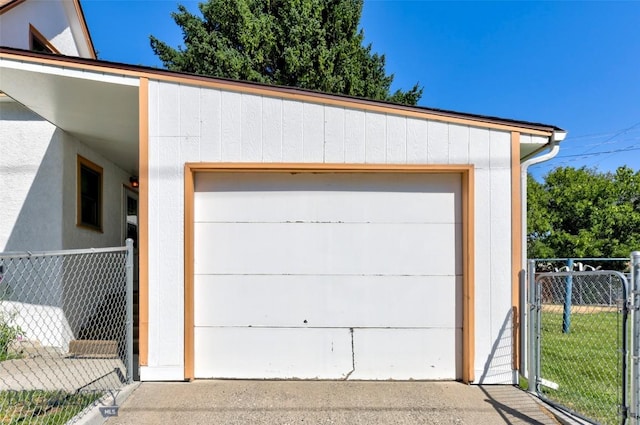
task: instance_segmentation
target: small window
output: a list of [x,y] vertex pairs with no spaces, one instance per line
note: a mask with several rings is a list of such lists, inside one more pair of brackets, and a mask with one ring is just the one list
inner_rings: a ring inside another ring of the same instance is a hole
[[39,52],[52,53],[50,49],[36,37],[32,34],[31,43],[31,50],[34,51]]
[[60,53],[34,26],[30,24],[29,27],[29,36],[30,50],[40,52],[60,54]]
[[103,169],[92,162],[82,157],[78,156],[78,196],[77,225],[87,227],[98,231],[102,231],[102,191]]

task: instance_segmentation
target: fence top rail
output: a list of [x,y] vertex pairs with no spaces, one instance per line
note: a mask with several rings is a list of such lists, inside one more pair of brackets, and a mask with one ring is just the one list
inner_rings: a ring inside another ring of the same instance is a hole
[[593,276],[610,275],[614,275],[622,279],[626,280],[626,277],[624,273],[618,271],[608,270],[595,270],[591,271],[569,271],[547,272],[536,272],[536,280],[540,278],[547,277],[556,276],[560,277],[573,276]]
[[628,282],[627,278],[624,273],[616,271],[608,270],[599,270],[595,271],[574,271],[552,272],[544,272],[536,273],[535,279],[537,283],[542,280],[546,277],[566,277],[573,276],[571,277],[588,276],[614,276],[618,278],[622,284],[623,293],[623,297],[626,298],[628,291],[627,286]]
[[0,252],[0,259],[4,258],[5,259],[9,258],[40,257],[58,256],[67,255],[92,254],[100,253],[121,252],[127,252],[127,246],[123,247],[92,248],[84,249],[60,250],[56,251],[34,251],[12,252]]
[[533,258],[529,260],[538,262],[543,261],[565,261],[569,260],[580,261],[629,261],[630,257],[613,257],[609,258],[597,257],[593,258],[587,257],[583,258],[573,257],[569,257],[565,258]]

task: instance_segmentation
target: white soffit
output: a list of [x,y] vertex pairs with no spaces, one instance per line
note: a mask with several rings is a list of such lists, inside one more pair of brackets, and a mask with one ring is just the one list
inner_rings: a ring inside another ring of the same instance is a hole
[[523,160],[535,153],[539,151],[549,144],[549,137],[521,134],[520,143],[520,159]]
[[73,135],[127,171],[133,173],[138,169],[138,148],[139,78],[88,70],[71,69],[54,65],[38,64],[4,58],[0,58],[0,90],[15,100],[53,124]]

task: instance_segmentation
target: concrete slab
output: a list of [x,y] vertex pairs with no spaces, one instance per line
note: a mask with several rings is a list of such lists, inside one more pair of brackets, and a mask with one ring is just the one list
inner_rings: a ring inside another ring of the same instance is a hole
[[288,381],[236,381],[204,380],[190,383],[142,383],[120,408],[119,416],[108,420],[108,425],[125,424],[248,424],[396,424],[472,424],[476,425],[521,424],[556,425],[561,424],[548,408],[531,395],[513,386],[470,386],[455,382]]
[[140,384],[139,382],[135,382],[124,387],[120,390],[116,390],[108,392],[96,403],[88,407],[77,415],[76,417],[69,421],[68,424],[79,425],[103,425],[107,419],[100,410],[100,407],[107,406],[113,406],[115,397],[115,406],[121,406],[136,388],[137,389]]

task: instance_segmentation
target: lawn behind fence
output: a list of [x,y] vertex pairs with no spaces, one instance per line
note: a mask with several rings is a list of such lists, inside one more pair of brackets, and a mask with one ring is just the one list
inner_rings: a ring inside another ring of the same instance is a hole
[[622,315],[615,312],[615,308],[588,308],[572,312],[570,333],[562,333],[563,316],[561,306],[543,306],[541,317],[541,377],[558,385],[557,390],[546,386],[541,387],[542,395],[550,401],[563,406],[583,416],[602,424],[620,424],[619,407],[622,402]]

